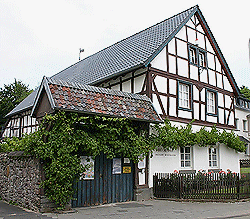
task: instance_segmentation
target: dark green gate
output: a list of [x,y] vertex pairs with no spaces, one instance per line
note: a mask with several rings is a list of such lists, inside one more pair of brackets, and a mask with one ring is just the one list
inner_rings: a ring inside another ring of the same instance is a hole
[[94,179],[87,179],[80,180],[73,185],[74,193],[72,203],[72,207],[76,207],[96,205],[108,203],[121,202],[129,201],[133,200],[134,170],[134,166],[132,162],[125,158],[119,158],[121,163],[121,172],[117,174],[113,169],[113,160],[107,159],[105,155],[101,155],[96,157],[94,165]]

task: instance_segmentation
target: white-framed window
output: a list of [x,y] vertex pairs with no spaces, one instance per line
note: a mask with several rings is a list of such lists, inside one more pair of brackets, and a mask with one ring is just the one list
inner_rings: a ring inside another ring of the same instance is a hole
[[192,157],[192,151],[190,146],[186,146],[188,147],[182,147],[180,148],[181,162],[181,167],[184,168],[190,168],[192,163],[191,159]]
[[247,131],[247,120],[243,120],[243,131]]
[[190,62],[193,64],[197,64],[196,53],[196,49],[192,47],[189,47],[189,52]]
[[237,118],[236,117],[235,122],[236,130],[239,130],[239,119]]
[[206,67],[205,57],[205,53],[200,51],[199,52],[199,66],[202,67]]
[[184,108],[190,109],[190,86],[188,84],[180,83],[179,84],[179,107]]
[[209,167],[218,167],[218,149],[216,148],[209,148]]
[[207,113],[210,113],[215,114],[216,112],[216,94],[214,92],[208,91],[207,92]]

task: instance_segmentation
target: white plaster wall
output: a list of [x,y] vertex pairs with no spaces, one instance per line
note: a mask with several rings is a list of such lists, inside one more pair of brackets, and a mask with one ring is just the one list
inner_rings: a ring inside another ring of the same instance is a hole
[[198,25],[197,28],[197,30],[203,33],[204,34],[205,34],[203,29],[201,25]]
[[205,105],[203,104],[201,104],[201,120],[205,121]]
[[240,172],[240,165],[239,161],[240,157],[240,154],[238,153],[233,149],[229,148],[226,146],[222,144],[220,144],[219,151],[219,164],[221,169],[225,171],[228,169],[229,169],[234,172]]
[[162,93],[167,93],[167,78],[159,76],[156,76],[156,78],[154,80],[155,83],[158,91]]
[[232,92],[233,90],[231,86],[227,77],[225,76],[223,76],[224,88],[224,89]]
[[224,124],[224,109],[220,109],[219,107],[218,112],[219,110],[218,115],[219,113],[218,117],[219,115],[219,123]]
[[186,31],[184,27],[176,34],[176,37],[182,39],[186,41]]
[[[179,149],[175,150],[166,152],[154,152],[152,157],[149,162],[149,187],[153,187],[153,175],[156,173],[173,173],[174,170],[178,170],[182,169],[180,166],[180,156]],[[228,147],[221,143],[218,147],[218,168],[226,171],[229,169],[234,172],[240,172],[239,160],[243,155]],[[208,147],[193,146],[193,154],[192,169],[196,170],[196,172],[201,169],[207,172],[209,168],[210,170],[209,164],[209,160]]]
[[224,107],[224,105],[223,94],[218,92],[217,94],[218,100],[218,106],[223,107]]
[[167,71],[167,64],[166,60],[167,62],[166,55],[166,47],[164,47],[164,49],[153,59],[151,63],[152,67],[165,71]]
[[183,42],[184,41],[177,40],[177,55],[179,56],[187,59],[188,58],[187,47],[187,43]]
[[210,70],[208,70],[209,76],[209,84],[214,85],[212,86],[216,86],[216,81],[215,72]]
[[188,77],[188,61],[180,59],[179,57],[177,61],[178,63],[178,75],[185,76],[183,77]]
[[192,112],[183,110],[179,110],[178,112],[178,116],[183,118],[192,119]]
[[195,31],[193,29],[189,28],[187,28],[188,37],[188,41],[193,44],[195,44],[196,36]]
[[231,96],[225,95],[225,107],[230,109],[230,108],[232,101],[230,97]]
[[210,53],[214,53],[214,51],[207,37],[206,38],[206,43],[207,51],[212,52]]
[[190,65],[190,78],[196,80],[198,80],[198,68],[196,66],[192,65]]
[[199,113],[200,115],[199,110],[199,103],[194,103],[193,107],[194,105],[194,110],[193,108],[194,112],[194,118],[195,120],[199,120]]
[[122,83],[122,89],[124,92],[128,92],[131,93],[131,80],[127,81]]
[[215,64],[214,59],[214,55],[213,55],[209,53],[207,53],[207,61],[208,67],[214,70],[215,70]]
[[168,44],[168,52],[175,55],[175,39],[172,39]]
[[217,85],[219,88],[223,88],[222,79],[222,74],[216,73],[217,75],[216,74],[217,78]]
[[176,116],[176,98],[172,97],[169,97],[169,105],[170,107],[169,112],[170,116]]
[[205,102],[206,101],[205,98],[205,89],[202,89],[201,94],[201,101]]
[[193,99],[195,100],[199,100],[199,91],[196,86],[193,86]]
[[197,33],[197,37],[199,45],[199,47],[205,49],[205,40],[204,35],[198,32]]
[[208,122],[217,123],[217,117],[207,115],[207,120]]
[[153,100],[153,104],[158,114],[162,114],[163,112],[162,111],[158,100],[156,94],[154,94],[152,95],[153,99],[152,102]]
[[137,93],[141,92],[144,82],[145,78],[145,75],[141,75],[141,76],[135,78],[134,81],[134,92]]
[[180,149],[168,152],[154,152],[152,158],[150,158],[149,163],[149,187],[153,187],[153,175],[156,173],[172,173],[175,169],[179,169],[179,150]]
[[215,57],[216,63],[216,70],[219,72],[221,72],[221,65],[217,57]]
[[170,79],[169,80],[169,93],[172,94],[176,95],[176,80]]
[[205,147],[194,146],[193,149],[193,169],[198,171],[198,170],[202,169],[203,170],[208,170],[209,168],[209,158],[208,149],[209,148]]
[[[195,28],[195,26],[191,20],[190,20],[185,24],[190,27]],[[192,18],[193,18],[193,17],[192,16]]]
[[111,89],[116,90],[120,91],[118,90],[120,90],[120,85],[118,84],[119,85],[112,86]]
[[234,125],[234,114],[235,113],[231,112],[229,118],[228,126],[229,125]]
[[200,74],[200,81],[206,83],[208,83],[208,76],[207,78],[208,71],[204,69]]
[[176,58],[173,56],[169,55],[169,73],[177,74],[176,73]]

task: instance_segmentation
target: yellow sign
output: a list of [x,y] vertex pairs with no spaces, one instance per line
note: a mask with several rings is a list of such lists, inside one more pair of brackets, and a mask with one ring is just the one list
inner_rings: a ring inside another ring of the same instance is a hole
[[123,173],[131,173],[131,167],[126,166],[124,167],[123,168]]

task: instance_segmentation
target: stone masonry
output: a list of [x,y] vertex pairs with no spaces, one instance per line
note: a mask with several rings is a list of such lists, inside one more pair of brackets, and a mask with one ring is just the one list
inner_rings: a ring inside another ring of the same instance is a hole
[[41,165],[38,158],[36,159],[30,156],[25,156],[23,152],[11,152],[7,154],[5,153],[0,153],[0,195],[3,200],[14,203],[20,206],[36,211],[40,211],[42,198],[41,194],[42,190],[40,187],[42,178],[42,172]]

